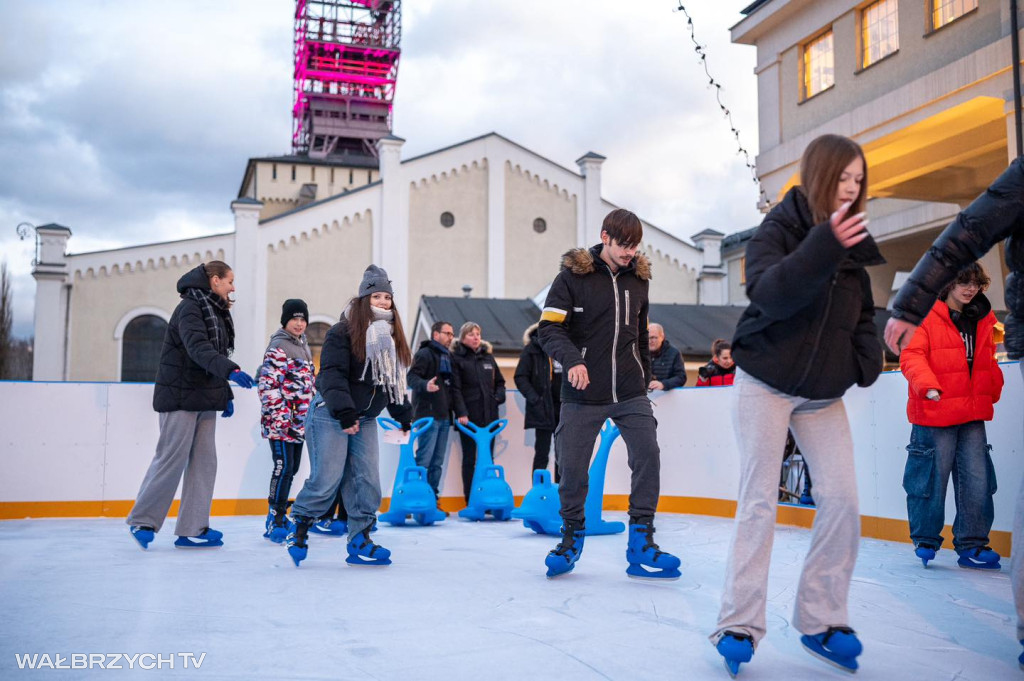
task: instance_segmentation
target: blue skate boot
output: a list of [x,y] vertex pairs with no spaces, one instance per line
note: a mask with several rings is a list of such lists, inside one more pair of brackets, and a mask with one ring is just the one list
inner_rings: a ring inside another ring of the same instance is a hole
[[284,542],[289,532],[289,528],[290,522],[283,507],[278,508],[271,508],[267,516],[265,524],[265,530],[263,537],[274,543],[280,544]]
[[174,546],[178,548],[214,548],[223,546],[223,533],[206,527],[200,534],[192,537],[184,536],[180,536],[174,541]]
[[296,567],[307,557],[308,545],[307,541],[310,524],[309,519],[304,517],[296,517],[288,526],[288,533],[285,540],[285,544],[288,552]]
[[920,559],[925,567],[927,567],[929,561],[933,560],[936,555],[936,549],[926,545],[920,545],[915,548],[915,555]]
[[[630,523],[626,556],[628,564],[627,573],[631,578],[650,579],[678,579],[681,575],[679,570],[680,559],[668,553],[661,551],[658,545],[653,542],[654,529],[652,519],[644,522]],[[649,571],[644,566],[654,569]]]
[[130,526],[130,531],[134,539],[136,540],[143,550],[147,550],[149,545],[153,540],[155,536],[155,531],[153,527],[145,526]]
[[561,527],[562,541],[544,558],[547,569],[546,577],[551,578],[565,574],[573,570],[576,562],[581,555],[584,545],[585,535],[584,524],[581,522],[564,520]]
[[987,546],[982,547],[977,547],[956,552],[959,554],[958,565],[963,568],[987,570],[1000,570],[1001,566],[999,562],[1001,557],[999,554]]
[[749,634],[727,630],[722,636],[716,646],[716,650],[722,655],[724,664],[731,678],[735,678],[738,673],[740,664],[749,662],[754,654],[753,639]]
[[[1019,666],[1023,672],[1024,670],[1024,652],[1022,652],[1018,659]],[[1023,638],[1020,642],[1023,647],[1024,645],[1024,640]]]
[[350,540],[347,546],[348,556],[345,561],[350,565],[365,566],[385,566],[391,564],[390,556],[391,552],[387,549],[374,543],[369,537],[372,528],[368,527]]
[[800,640],[805,649],[814,656],[844,671],[855,672],[858,668],[856,657],[860,655],[863,649],[862,645],[855,633],[851,628],[844,626],[832,626],[825,632],[814,635],[803,635]]

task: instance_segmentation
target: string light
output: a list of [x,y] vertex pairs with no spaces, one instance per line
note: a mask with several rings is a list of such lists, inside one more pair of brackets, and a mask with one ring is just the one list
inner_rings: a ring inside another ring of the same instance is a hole
[[711,74],[708,68],[707,55],[704,48],[697,40],[695,36],[694,22],[681,0],[676,11],[680,11],[686,16],[687,24],[694,47],[696,53],[708,79],[708,86],[714,88],[717,102],[727,121],[738,147],[738,153],[743,155],[745,164],[751,173],[752,180],[758,188],[760,198],[764,206],[770,208],[772,204],[767,195],[762,185],[755,166],[751,161],[750,153],[743,145],[740,138],[740,132],[734,123],[730,109],[722,101],[722,86]]

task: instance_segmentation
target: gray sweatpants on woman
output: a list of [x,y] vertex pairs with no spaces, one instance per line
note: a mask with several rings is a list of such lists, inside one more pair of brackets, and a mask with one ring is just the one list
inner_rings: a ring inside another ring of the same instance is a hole
[[209,526],[209,517],[217,467],[215,441],[216,411],[175,411],[159,413],[160,434],[154,458],[143,480],[135,503],[126,520],[128,525],[152,527],[159,532],[166,517],[183,474],[182,492],[174,535],[193,537],[198,535]]
[[812,635],[824,632],[831,626],[848,625],[847,596],[859,545],[860,523],[850,427],[842,400],[810,400],[781,393],[737,368],[734,385],[733,418],[741,459],[740,489],[718,625],[711,639],[715,645],[726,630],[752,635],[755,645],[766,634],[766,606],[769,566],[776,520],[780,472],[788,428],[792,432],[813,476],[816,513],[809,551],[805,559],[797,590],[793,625],[799,632]]

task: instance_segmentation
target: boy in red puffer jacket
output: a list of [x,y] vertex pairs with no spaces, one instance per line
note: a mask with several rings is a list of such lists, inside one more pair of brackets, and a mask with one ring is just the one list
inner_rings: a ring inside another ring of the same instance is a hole
[[900,358],[901,368],[909,383],[908,420],[913,424],[903,485],[907,493],[908,517],[916,555],[927,565],[941,545],[946,490],[950,473],[955,470],[954,482],[957,511],[953,526],[953,543],[962,568],[998,570],[1000,555],[987,546],[994,515],[993,503],[996,481],[983,422],[993,418],[993,406],[1000,396],[1004,380],[995,358],[993,330],[997,321],[983,292],[991,281],[977,262],[964,267],[955,280],[946,286]]
[[731,356],[732,345],[724,339],[716,339],[712,345],[713,359],[698,371],[698,377],[697,386],[715,386],[732,385],[734,380],[736,368]]

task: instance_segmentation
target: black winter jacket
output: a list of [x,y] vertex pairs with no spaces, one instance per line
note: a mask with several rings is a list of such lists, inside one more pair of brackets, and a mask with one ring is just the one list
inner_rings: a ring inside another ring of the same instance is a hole
[[347,320],[343,317],[327,333],[321,353],[320,370],[316,379],[316,389],[325,402],[332,417],[338,420],[343,428],[349,428],[361,418],[376,418],[386,406],[391,416],[405,426],[411,422],[411,408],[408,398],[404,398],[402,404],[391,403],[385,389],[372,383],[371,372],[366,370],[366,379],[362,379],[365,363],[359,361],[351,349]]
[[999,241],[1005,239],[1005,259],[1010,272],[1005,281],[1005,302],[1009,313],[1005,320],[1005,347],[1010,359],[1024,358],[1024,159],[1018,158],[997,178],[989,188],[958,215],[916,265],[910,276],[895,298],[892,316],[919,325],[930,311],[939,291],[956,276],[963,267],[981,257]]
[[669,343],[668,339],[664,339],[658,353],[651,352],[651,368],[654,380],[661,381],[665,391],[685,386],[686,382],[686,376],[684,364],[680,352]]
[[533,428],[553,431],[558,421],[557,406],[552,386],[555,376],[551,360],[544,352],[540,345],[537,330],[533,329],[528,335],[529,341],[522,351],[514,375],[515,383],[526,401],[526,410],[524,422],[524,430]]
[[834,236],[828,222],[815,225],[802,189],[794,186],[768,214],[749,243],[746,253],[746,293],[751,302],[741,317],[733,341],[732,355],[738,367],[783,393],[811,399],[839,398],[853,385],[869,386],[877,379],[882,367],[882,347],[873,322],[874,308],[869,277],[864,267],[885,263],[870,235],[851,249],[845,249]]
[[476,352],[456,340],[452,345],[453,367],[453,376],[456,388],[454,395],[456,417],[468,416],[469,420],[479,426],[486,426],[499,418],[498,407],[505,402],[505,381],[491,352],[491,345],[483,341]]
[[[408,385],[412,390],[412,400],[415,419],[431,417],[437,420],[451,420],[455,403],[453,393],[455,388],[452,376],[440,377],[441,351],[429,340],[424,340],[413,358],[413,363],[407,374]],[[427,385],[430,379],[436,377],[439,390],[432,393],[427,391]],[[454,372],[454,357],[451,361]]]
[[561,363],[565,372],[580,364],[586,364],[590,385],[582,391],[574,389],[566,375],[562,383],[561,396],[563,403],[610,404],[646,395],[651,376],[648,336],[648,295],[651,270],[649,260],[639,253],[630,265],[613,274],[600,257],[602,246],[598,245],[588,249],[573,249],[563,256],[562,269],[553,281],[546,300],[539,329],[541,346],[548,355]]
[[[177,290],[183,297],[173,312],[164,337],[154,390],[153,407],[156,412],[224,410],[234,396],[226,378],[240,367],[215,348],[203,317],[203,310],[197,301],[186,296],[187,289],[194,288],[210,291],[209,280],[204,267],[200,265],[183,275],[177,282]],[[229,336],[229,328],[219,316],[217,320],[225,337]],[[223,316],[231,313],[218,310]]]

